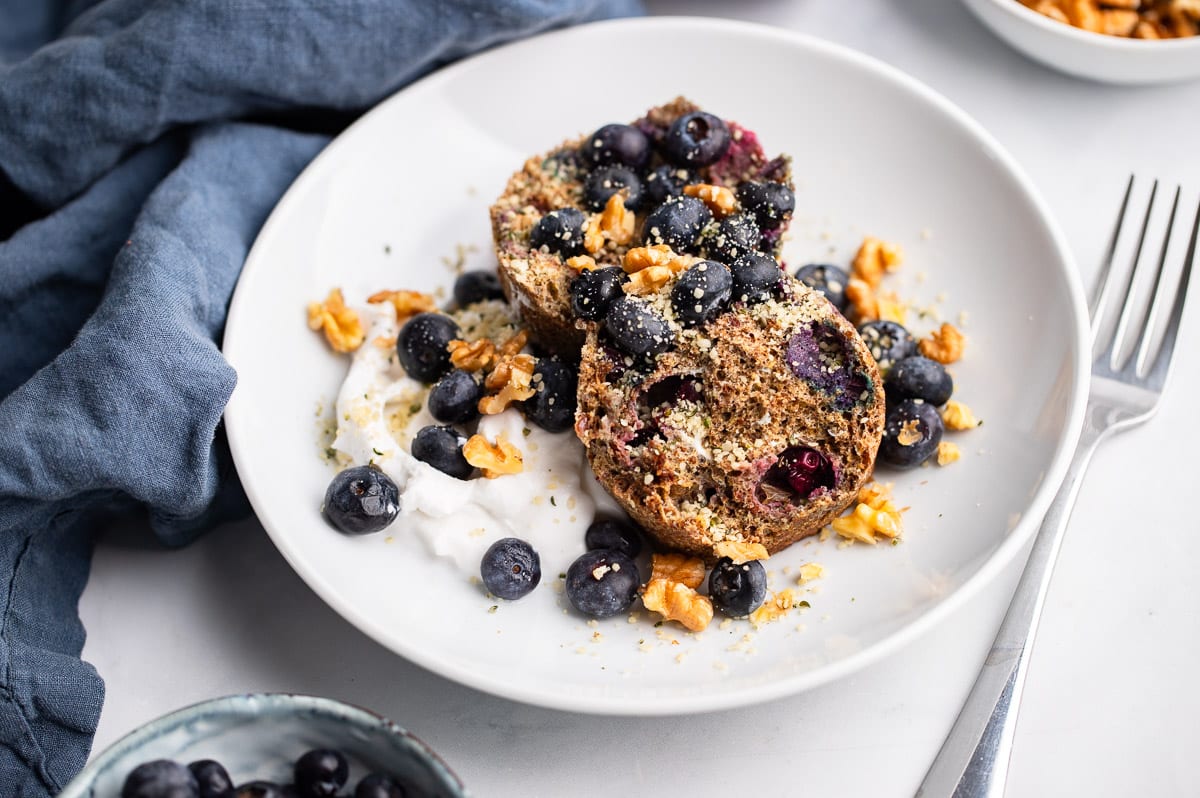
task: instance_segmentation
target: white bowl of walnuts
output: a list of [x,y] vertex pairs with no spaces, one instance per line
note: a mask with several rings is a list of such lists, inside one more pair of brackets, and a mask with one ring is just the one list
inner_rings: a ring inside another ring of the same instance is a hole
[[1200,0],[964,0],[967,6],[1001,38],[1030,57],[1065,73],[1096,81],[1129,85],[1173,82],[1200,78]]

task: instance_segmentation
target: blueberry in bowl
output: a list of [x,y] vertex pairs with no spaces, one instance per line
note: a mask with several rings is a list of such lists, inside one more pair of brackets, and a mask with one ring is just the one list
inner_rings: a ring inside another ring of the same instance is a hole
[[883,437],[879,449],[879,459],[884,463],[904,469],[916,467],[935,454],[944,432],[944,425],[935,406],[920,399],[902,399],[887,411]]
[[602,320],[614,301],[624,295],[622,287],[628,280],[626,273],[620,267],[606,267],[583,271],[570,285],[571,308],[577,317],[589,321],[597,321]]
[[528,594],[539,584],[541,577],[540,557],[528,542],[514,537],[507,537],[494,542],[483,555],[480,566],[481,579],[489,592],[499,598],[516,601]]
[[723,120],[708,112],[696,111],[681,116],[672,123],[661,144],[662,156],[671,164],[683,167],[701,167],[713,164],[724,156],[732,141],[729,128]]
[[916,354],[917,350],[917,342],[913,335],[904,327],[896,322],[888,320],[873,320],[865,322],[858,327],[859,333],[881,370],[885,375],[895,363]]
[[765,598],[767,590],[767,578],[765,569],[761,562],[754,560],[736,564],[731,558],[723,557],[718,560],[709,576],[709,595],[713,602],[715,608],[730,617],[737,618],[746,617],[761,606]]
[[585,545],[588,550],[615,550],[621,552],[631,559],[636,558],[641,552],[643,544],[639,532],[630,524],[620,521],[608,519],[602,519],[593,522],[585,532]]
[[452,477],[462,480],[470,478],[475,468],[467,461],[463,453],[463,445],[465,441],[454,428],[444,425],[431,425],[423,428],[414,436],[411,447],[411,453],[413,457]]
[[370,465],[350,467],[339,472],[331,481],[327,489],[322,509],[324,515],[337,530],[347,535],[364,535],[381,531],[395,520],[400,510],[400,498],[399,489],[395,482],[380,469]]
[[633,170],[627,167],[618,165],[611,165],[597,168],[584,181],[583,192],[585,203],[590,210],[597,211],[603,210],[610,198],[620,192],[624,193],[624,206],[630,210],[637,210],[641,207],[643,193],[641,180]]
[[535,249],[545,248],[549,252],[569,258],[584,253],[584,234],[585,216],[579,209],[572,207],[564,207],[547,213],[539,219],[530,232],[530,245]]
[[643,241],[650,246],[664,244],[679,253],[688,252],[694,249],[706,225],[711,221],[712,213],[702,201],[693,197],[682,196],[667,201],[649,213],[645,220],[643,230]]
[[456,304],[460,309],[482,301],[493,300],[502,300],[504,297],[498,276],[495,272],[487,270],[473,270],[465,272],[457,277],[454,283],[452,293]]
[[461,337],[461,332],[456,322],[447,315],[431,312],[424,312],[411,317],[401,328],[397,336],[396,348],[398,359],[407,374],[417,380],[427,383],[434,383],[451,369],[450,356],[447,348],[450,342]]
[[[162,761],[169,765],[155,765],[197,798],[303,798],[326,789],[322,778],[306,783],[318,792],[302,792],[296,762],[315,749],[335,752],[346,765],[345,777],[334,795],[379,798],[434,796],[465,798],[468,794],[461,781],[429,747],[395,723],[373,712],[326,698],[288,694],[239,694],[207,701],[171,713],[143,725],[95,756],[59,794],[60,798],[160,798],[165,792],[142,793],[136,778],[127,793],[122,793],[136,769]],[[374,785],[392,786],[391,791],[373,792]],[[335,783],[341,771],[335,767],[332,773]]]
[[651,143],[643,131],[633,125],[612,123],[603,126],[590,136],[580,149],[580,153],[584,160],[592,166],[603,166],[617,163],[638,171],[646,166],[651,156]]
[[594,549],[581,554],[568,568],[565,586],[567,598],[575,609],[585,615],[596,618],[612,617],[629,609],[636,597],[640,582],[637,566],[630,557],[616,549]]
[[954,391],[953,379],[941,363],[920,355],[913,355],[900,360],[893,364],[885,379],[885,388],[889,401],[904,399],[920,399],[934,406],[940,406],[950,399]]

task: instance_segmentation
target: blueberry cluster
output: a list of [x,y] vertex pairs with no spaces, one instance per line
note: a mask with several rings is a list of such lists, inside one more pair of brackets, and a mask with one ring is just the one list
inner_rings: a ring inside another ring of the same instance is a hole
[[331,749],[314,749],[303,754],[294,763],[291,782],[283,785],[271,781],[254,780],[235,787],[226,769],[216,760],[199,760],[186,765],[167,759],[154,760],[141,764],[128,774],[121,791],[121,798],[339,798],[414,798],[418,795],[410,786],[385,773],[371,773],[362,778],[351,792],[341,792],[349,777],[349,763],[342,752]]
[[[728,126],[721,118],[707,112],[697,111],[680,116],[665,131],[646,125],[606,124],[581,144],[577,157],[589,171],[583,186],[583,204],[591,211],[601,210],[613,195],[621,192],[626,209],[640,213],[641,243],[648,246],[667,244],[674,252],[693,254],[706,258],[683,274],[672,293],[672,308],[681,323],[691,326],[708,321],[732,301],[751,303],[767,300],[781,278],[779,264],[767,253],[795,206],[792,190],[780,182],[744,182],[736,189],[741,211],[716,221],[705,202],[684,193],[687,186],[705,182],[708,168],[725,157],[733,140]],[[673,338],[667,322],[643,300],[625,296],[622,287],[628,278],[620,268],[611,267],[582,272],[570,285],[571,307],[580,319],[603,323],[618,348],[628,354],[650,358],[669,348]],[[567,258],[583,253],[585,214],[581,209],[566,207],[546,213],[530,231],[530,244]]]
[[918,354],[916,339],[904,326],[892,321],[877,320],[866,322],[859,326],[859,332],[884,375],[884,387],[887,409],[884,433],[878,456],[884,462],[900,468],[916,467],[934,455],[944,434],[944,425],[937,409],[951,398],[954,389],[953,380],[942,364]]

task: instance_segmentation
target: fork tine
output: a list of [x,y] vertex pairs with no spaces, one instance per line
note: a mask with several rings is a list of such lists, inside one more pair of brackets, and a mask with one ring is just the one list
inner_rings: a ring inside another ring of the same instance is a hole
[[1105,256],[1097,280],[1098,288],[1093,298],[1089,312],[1093,327],[1093,340],[1099,325],[1099,312],[1105,302],[1110,282],[1111,270],[1120,233],[1122,228],[1134,181],[1134,177],[1131,173]]
[[[1197,240],[1200,233],[1200,202],[1198,204],[1189,242],[1167,326],[1158,352],[1150,366],[1152,370],[1147,376],[1147,381],[1152,388],[1161,390],[1166,381],[1181,320],[1197,249]],[[1139,353],[1138,372],[1142,370],[1149,340],[1147,336],[1142,345],[1143,352]]]
[[1135,362],[1135,374],[1142,373],[1149,350],[1161,305],[1159,294],[1162,283],[1163,274],[1181,194],[1181,185],[1177,187],[1164,234],[1157,267],[1150,294],[1151,304],[1143,322],[1139,340],[1135,344],[1137,348],[1137,356]]
[[[1107,354],[1109,358],[1109,366],[1114,372],[1119,369],[1120,354],[1133,307],[1133,288],[1157,192],[1158,180],[1154,180],[1146,210],[1142,223],[1132,261],[1121,296],[1121,312],[1118,322],[1105,350],[1101,357]],[[1099,335],[1101,317],[1098,316],[1093,322],[1093,338]],[[1112,274],[1106,282],[1104,293],[1108,292],[1108,283],[1116,277]],[[1100,309],[1101,313],[1108,311],[1106,307]]]

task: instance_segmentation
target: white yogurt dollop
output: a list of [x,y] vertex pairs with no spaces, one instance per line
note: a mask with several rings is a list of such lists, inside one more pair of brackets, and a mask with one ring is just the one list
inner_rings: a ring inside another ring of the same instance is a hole
[[350,457],[354,465],[375,464],[396,482],[401,492],[401,514],[387,532],[398,537],[415,534],[431,554],[449,559],[467,575],[477,575],[482,554],[493,541],[510,535],[528,541],[542,558],[543,573],[560,572],[584,549],[584,532],[596,515],[598,501],[608,515],[619,515],[619,509],[596,483],[580,443],[571,431],[553,434],[528,423],[516,408],[479,419],[478,432],[492,442],[503,436],[521,451],[524,467],[521,473],[460,481],[414,458],[407,449],[418,430],[436,422],[426,407],[426,386],[406,376],[396,359],[393,343],[398,327],[393,306],[386,302],[370,306],[363,316],[368,326],[366,341],[356,352],[337,399],[337,435],[332,447]]

